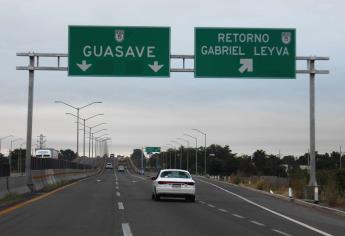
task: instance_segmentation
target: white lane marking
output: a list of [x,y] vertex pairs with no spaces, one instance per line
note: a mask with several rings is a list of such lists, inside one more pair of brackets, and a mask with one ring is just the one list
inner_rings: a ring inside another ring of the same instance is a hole
[[199,201],[201,204],[205,204],[205,202],[203,201]]
[[118,182],[116,182],[115,185],[118,185]]
[[225,209],[219,208],[218,210],[222,212],[226,213],[229,212]]
[[124,236],[132,236],[132,233],[130,227],[128,223],[122,223],[122,227],[123,233]]
[[120,195],[120,192],[116,192],[116,194],[119,198]]
[[275,211],[263,206],[256,203],[248,199],[230,191],[223,188],[217,185],[198,179],[198,181],[208,184],[215,187],[239,198],[248,203],[258,207],[271,213],[278,216],[283,218],[287,220],[297,224],[301,226],[311,230],[325,236],[333,236],[333,235],[318,229],[314,227],[299,221],[287,216]]
[[243,219],[244,217],[240,215],[236,214],[231,214],[234,216],[238,218]]
[[273,229],[271,230],[279,234],[286,236],[293,236],[289,234],[282,231],[275,229]]
[[214,208],[215,206],[211,204],[207,204],[209,207]]
[[118,209],[120,210],[124,210],[124,206],[122,202],[118,202]]
[[132,183],[136,183],[138,181],[133,180]]
[[133,175],[128,171],[127,173],[131,176],[134,177],[139,178],[143,180],[147,180],[147,179],[139,176]]
[[119,186],[114,187],[118,190],[119,188]]
[[259,226],[265,226],[265,225],[259,222],[255,221],[250,221],[250,222]]

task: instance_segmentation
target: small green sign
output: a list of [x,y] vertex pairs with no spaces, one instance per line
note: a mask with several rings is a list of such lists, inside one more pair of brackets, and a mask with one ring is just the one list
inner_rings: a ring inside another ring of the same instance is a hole
[[68,76],[118,76],[129,77],[133,76],[148,77],[170,77],[170,27],[135,27],[113,26],[69,26],[69,43]]
[[271,29],[249,28],[195,28],[195,77],[206,77],[225,78],[229,77],[264,78],[295,78],[296,70],[296,49],[295,42],[296,34],[295,29]]
[[145,152],[148,153],[160,152],[161,150],[161,148],[159,147],[145,147]]

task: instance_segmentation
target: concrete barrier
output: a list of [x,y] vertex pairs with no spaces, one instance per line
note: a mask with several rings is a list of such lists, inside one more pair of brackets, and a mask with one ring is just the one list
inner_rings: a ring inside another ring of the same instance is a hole
[[22,194],[30,192],[30,190],[27,185],[27,177],[24,175],[20,176],[12,176],[8,178],[8,190],[11,194],[12,193]]
[[8,185],[7,180],[8,177],[0,177],[0,199],[7,195],[8,194],[8,190],[7,185]]
[[[38,191],[42,190],[45,186],[55,184],[63,181],[76,180],[88,177],[89,176],[97,174],[97,170],[89,169],[80,170],[76,169],[50,169],[46,170],[32,170],[32,178],[34,191]],[[27,185],[27,177],[24,175],[16,175],[18,176],[2,177],[0,179],[0,199],[7,195],[5,194],[11,193],[15,193],[22,194],[30,192],[30,190]]]

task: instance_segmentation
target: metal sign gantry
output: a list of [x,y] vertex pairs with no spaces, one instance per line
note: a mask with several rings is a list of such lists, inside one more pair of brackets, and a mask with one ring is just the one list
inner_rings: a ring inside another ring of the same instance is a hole
[[[32,187],[31,170],[31,154],[32,132],[33,101],[34,87],[34,71],[68,71],[67,62],[68,54],[64,53],[40,53],[29,52],[25,53],[18,53],[15,55],[22,57],[29,57],[29,64],[26,66],[17,66],[16,70],[27,70],[29,73],[28,107],[27,124],[27,130],[26,163],[25,171],[26,171],[28,187]],[[314,196],[314,200],[318,202],[318,185],[316,180],[315,167],[316,162],[315,159],[315,74],[330,74],[329,70],[320,70],[316,69],[315,64],[316,61],[325,61],[329,60],[329,57],[308,56],[300,56],[295,59],[298,61],[307,61],[307,69],[297,69],[296,74],[309,74],[309,92],[310,100],[309,104],[310,132],[309,136],[310,144],[310,178],[309,185],[315,188]],[[170,55],[171,63],[172,64],[177,64],[174,62],[179,62],[178,66],[170,68],[170,72],[194,72],[195,68],[186,66],[188,61],[194,61],[194,55]],[[43,58],[56,58],[56,66],[42,66],[40,60]],[[61,66],[63,62],[65,66]]]

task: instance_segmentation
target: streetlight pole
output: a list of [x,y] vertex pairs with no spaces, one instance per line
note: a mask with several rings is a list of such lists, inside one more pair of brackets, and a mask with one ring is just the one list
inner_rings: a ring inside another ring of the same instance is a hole
[[93,116],[86,118],[85,119],[77,116],[71,113],[64,113],[67,115],[71,115],[82,120],[83,120],[83,155],[85,158],[85,146],[86,144],[85,135],[86,121],[95,117],[105,115],[101,113],[93,115]]
[[79,114],[80,110],[87,107],[97,103],[101,103],[103,102],[98,102],[100,101],[90,103],[81,107],[76,107],[65,102],[61,101],[54,101],[54,103],[60,103],[70,107],[76,110],[77,112],[77,117],[76,115],[77,119],[77,148],[76,152],[78,157],[79,155]]
[[10,135],[0,138],[0,155],[1,153],[2,140],[4,140],[8,138],[13,137],[13,135]]
[[[104,134],[102,135],[101,135],[97,137],[94,138],[95,142],[95,157],[97,157],[97,142],[100,143],[100,138],[106,135],[110,135],[108,134]],[[108,129],[103,129],[99,130],[93,133],[92,135],[93,135],[102,131],[106,130]]]
[[[89,128],[90,131],[89,132],[90,136],[89,134],[89,159],[92,155],[93,158],[93,136],[92,129],[101,125],[106,124],[108,123],[102,122],[104,123],[100,123],[96,125],[90,127],[88,126],[85,127]],[[92,146],[92,151],[90,155],[91,148]],[[92,140],[92,144],[91,146],[91,142]]]
[[[169,150],[169,167],[171,170],[172,166],[171,153]],[[170,144],[166,144],[168,148],[169,146],[171,148],[172,146],[172,148],[174,147]]]
[[204,149],[205,147],[204,152],[204,172],[205,176],[207,172],[206,166],[207,168],[207,163],[206,159],[207,155],[206,151],[207,153],[206,148],[207,148],[206,145],[206,133],[201,131],[197,129],[191,129],[197,132],[199,132],[199,133],[204,135],[204,143],[205,141],[204,145]]
[[195,145],[196,159],[196,168],[195,166],[196,176],[198,172],[198,159],[197,155],[198,151],[197,144],[197,138],[188,134],[184,134],[184,136],[187,136],[194,139],[195,141]]
[[186,170],[189,171],[189,148],[190,142],[188,140],[181,138],[176,138],[182,141],[186,142],[187,146],[187,155],[186,166]]

